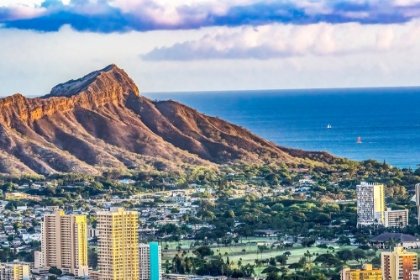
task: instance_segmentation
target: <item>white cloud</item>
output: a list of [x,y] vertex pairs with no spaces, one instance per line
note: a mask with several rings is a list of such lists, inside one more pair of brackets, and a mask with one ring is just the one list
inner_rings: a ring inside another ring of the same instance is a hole
[[395,0],[394,3],[395,6],[411,6],[420,4],[420,0]]
[[211,26],[234,27],[249,25],[255,26],[266,24],[291,24],[302,25],[322,23],[339,24],[355,22],[365,25],[374,24],[387,24],[405,23],[420,17],[420,2],[416,0],[312,0],[285,0],[281,1],[265,0],[118,0],[45,0],[16,1],[8,0],[0,0],[0,22],[6,28],[14,28],[47,32],[57,32],[63,25],[68,25],[81,32],[90,32],[105,33],[137,31],[200,29]]
[[385,51],[390,49],[394,44],[395,37],[395,33],[393,27],[391,26],[384,26],[386,27],[381,27],[378,31],[376,37],[376,46],[377,50]]
[[7,6],[12,6],[23,5],[31,7],[35,7],[40,5],[45,1],[43,0],[0,0],[0,7],[2,6],[6,7]]
[[[115,63],[125,70],[135,81],[142,92],[254,89],[332,87],[389,86],[420,86],[418,75],[420,71],[420,49],[418,45],[420,33],[420,21],[413,21],[406,24],[392,24],[393,41],[384,35],[389,34],[384,25],[363,25],[354,23],[334,25],[327,24],[297,25],[266,25],[255,27],[217,27],[188,30],[116,33],[106,34],[84,33],[77,32],[67,27],[52,33],[43,33],[10,29],[0,29],[1,42],[0,47],[0,95],[8,95],[17,92],[24,94],[45,94],[56,84],[81,76],[93,70],[102,68],[108,64]],[[143,61],[138,58],[139,54],[149,52],[158,46],[170,50],[177,42],[183,58],[190,56],[188,61]],[[377,44],[377,38],[382,36],[385,47],[381,51]],[[183,48],[184,43],[192,48]],[[236,59],[218,59],[227,57]]]
[[381,51],[400,50],[412,47],[416,44],[420,34],[420,26],[418,22],[412,22],[404,25],[361,25],[357,23],[337,24],[331,24],[323,23],[307,25],[282,25],[278,24],[255,27],[244,27],[237,31],[221,28],[211,34],[207,34],[200,39],[177,43],[171,46],[158,47],[142,56],[144,60],[198,60],[221,59],[266,59],[302,56],[326,56],[347,55],[357,53],[369,53]]

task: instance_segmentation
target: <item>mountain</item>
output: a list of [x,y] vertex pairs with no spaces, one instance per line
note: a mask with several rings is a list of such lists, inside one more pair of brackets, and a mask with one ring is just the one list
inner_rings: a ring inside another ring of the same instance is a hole
[[0,99],[0,173],[15,174],[27,173],[48,174],[60,172],[74,172],[98,174],[110,169],[163,170],[172,170],[191,165],[217,166],[217,164],[232,162],[245,162],[260,163],[272,161],[291,162],[300,162],[301,158],[312,156],[302,152],[292,155],[294,150],[278,147],[274,144],[255,135],[243,128],[214,117],[205,116],[193,109],[173,101],[152,101],[140,95],[137,87],[131,78],[121,69],[113,64],[101,70],[93,72],[77,80],[72,80],[54,87],[50,93],[40,98],[27,98],[20,94]]

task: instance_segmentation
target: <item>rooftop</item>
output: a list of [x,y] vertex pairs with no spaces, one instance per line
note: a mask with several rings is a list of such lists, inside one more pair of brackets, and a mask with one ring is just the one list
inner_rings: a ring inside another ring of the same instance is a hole
[[417,239],[415,236],[406,234],[398,233],[384,233],[382,234],[377,236],[371,239],[371,242],[385,242],[390,240],[391,239],[399,240],[401,242],[410,242],[417,241]]

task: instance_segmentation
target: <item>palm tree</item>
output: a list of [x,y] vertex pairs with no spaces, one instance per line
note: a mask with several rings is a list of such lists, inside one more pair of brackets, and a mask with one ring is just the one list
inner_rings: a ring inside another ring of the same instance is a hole
[[403,220],[401,214],[398,219],[399,223],[399,232],[401,232],[401,229],[403,225],[402,220]]
[[391,250],[389,251],[393,251],[393,250],[395,246],[402,242],[398,239],[394,238],[389,238],[385,243],[388,247]]

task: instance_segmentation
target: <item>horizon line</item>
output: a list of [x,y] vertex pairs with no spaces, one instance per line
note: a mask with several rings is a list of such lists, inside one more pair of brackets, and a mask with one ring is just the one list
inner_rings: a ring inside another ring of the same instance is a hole
[[374,87],[376,86],[368,87],[370,86],[364,87],[325,87],[303,88],[287,88],[255,89],[245,89],[223,90],[209,90],[187,91],[146,91],[144,92],[140,91],[140,95],[144,96],[144,94],[168,94],[172,93],[177,94],[200,93],[222,93],[233,92],[231,93],[238,92],[254,92],[263,91],[267,92],[272,91],[272,92],[277,91],[285,91],[283,92],[292,91],[308,91],[315,90],[313,91],[328,90],[363,90],[386,89],[420,89],[420,85],[416,86],[382,86]]
[[[262,91],[267,92],[284,91],[282,92],[295,91],[318,91],[325,90],[329,91],[336,90],[361,90],[394,89],[420,89],[420,85],[416,86],[381,86],[351,87],[330,87],[298,88],[281,88],[259,89],[242,89],[220,90],[201,90],[193,91],[195,90],[175,91],[148,91],[142,92],[140,89],[140,96],[150,95],[157,94],[189,94],[196,93],[200,94],[205,93],[226,93],[245,92],[249,93],[256,92],[260,92]],[[4,98],[12,96],[18,94],[20,94],[27,98],[38,98],[46,95],[28,94],[28,95],[17,92],[9,95],[0,95],[0,98]]]

